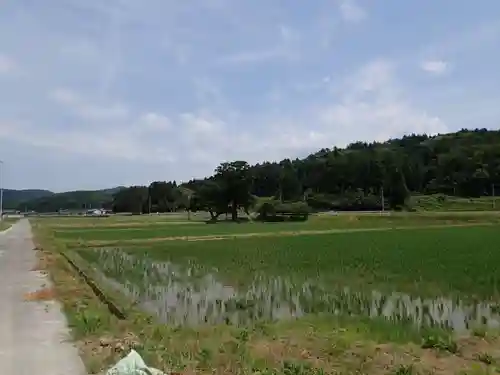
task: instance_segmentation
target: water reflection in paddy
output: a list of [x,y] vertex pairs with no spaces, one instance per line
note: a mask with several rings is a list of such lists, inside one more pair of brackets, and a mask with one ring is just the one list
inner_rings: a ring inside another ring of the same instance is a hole
[[95,255],[86,258],[103,272],[105,280],[138,302],[141,308],[157,315],[162,321],[174,324],[227,323],[242,325],[258,320],[270,321],[284,319],[297,318],[309,313],[327,313],[338,315],[377,318],[382,317],[393,322],[404,323],[410,322],[418,328],[427,327],[436,327],[458,331],[465,331],[476,327],[495,328],[500,327],[500,317],[497,305],[486,302],[471,304],[466,303],[461,300],[442,297],[432,299],[415,297],[402,293],[383,294],[377,291],[362,293],[354,291],[347,287],[334,291],[327,289],[316,280],[297,283],[286,277],[271,277],[264,275],[257,275],[248,286],[236,288],[222,284],[216,277],[216,270],[208,272],[195,264],[183,266],[166,262],[155,262],[146,257],[133,256],[118,249],[93,250]]

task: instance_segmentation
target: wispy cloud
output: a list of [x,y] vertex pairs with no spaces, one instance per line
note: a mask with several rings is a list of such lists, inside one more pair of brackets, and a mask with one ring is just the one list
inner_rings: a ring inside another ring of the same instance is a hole
[[106,40],[106,53],[106,58],[103,62],[103,67],[101,77],[100,93],[101,97],[106,97],[118,74],[121,57],[121,42],[122,36],[121,29],[123,21],[123,14],[119,12],[115,12],[110,17],[108,21]]
[[138,141],[137,135],[129,131],[110,131],[103,128],[98,136],[82,129],[78,130],[70,130],[63,132],[50,132],[42,131],[31,125],[31,126],[17,124],[9,129],[11,129],[8,135],[5,135],[11,142],[48,149],[53,149],[71,154],[83,155],[96,157],[135,161],[157,164],[174,162],[175,158],[165,148],[156,146],[148,146]]
[[273,48],[261,50],[249,51],[237,52],[237,53],[222,57],[218,61],[219,63],[226,64],[234,64],[257,63],[265,63],[271,60],[282,59],[287,59],[292,57],[293,55],[290,51],[285,48],[281,47],[276,47],[278,48]]
[[16,63],[13,59],[5,55],[0,54],[0,74],[7,74],[12,72],[17,68],[17,64]]
[[328,135],[328,139],[340,141],[345,144],[357,140],[383,140],[387,138],[412,132],[432,134],[440,132],[446,132],[448,128],[444,121],[437,116],[430,115],[424,110],[412,104],[408,99],[408,94],[403,88],[397,76],[396,64],[389,59],[376,59],[367,63],[345,79],[338,87],[339,96],[337,102],[319,109],[319,118]]
[[161,132],[171,130],[172,126],[170,119],[164,115],[153,112],[149,112],[139,117],[138,125],[141,131],[146,131]]
[[433,35],[432,41],[424,48],[423,55],[428,56],[455,56],[465,54],[471,56],[472,52],[479,56],[486,49],[494,48],[500,41],[500,19],[492,21],[488,20],[478,23],[461,27],[457,30],[450,29],[448,33],[437,36]]
[[448,70],[449,66],[448,62],[447,62],[443,60],[426,60],[428,61],[423,61],[420,66],[422,70],[434,75],[441,75],[443,74]]
[[301,36],[299,32],[288,26],[284,25],[280,25],[276,28],[274,28],[268,38],[271,42],[267,41],[263,41],[270,47],[260,47],[256,49],[250,49],[228,54],[217,59],[219,63],[226,64],[266,63],[275,60],[279,60],[284,61],[293,59],[299,57],[300,53],[300,46]]
[[342,17],[345,21],[350,22],[359,22],[363,20],[367,17],[367,13],[364,8],[357,4],[356,0],[339,0],[339,9]]
[[101,105],[89,102],[79,94],[72,90],[65,88],[57,88],[49,92],[49,97],[56,102],[65,106],[78,116],[84,119],[98,121],[121,120],[128,118],[129,114],[129,110],[121,104],[117,103],[110,103],[107,105]]

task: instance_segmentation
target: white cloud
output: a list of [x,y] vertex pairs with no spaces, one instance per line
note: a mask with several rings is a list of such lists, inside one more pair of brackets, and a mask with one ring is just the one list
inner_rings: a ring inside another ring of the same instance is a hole
[[171,128],[171,122],[168,117],[164,116],[164,115],[152,112],[148,112],[148,113],[141,115],[138,122],[138,127],[142,130],[147,131],[160,132],[172,129]]
[[57,88],[49,92],[49,97],[53,99],[55,101],[62,104],[69,105],[73,105],[78,104],[79,100],[79,98],[76,93],[75,93],[71,90],[64,88]]
[[97,134],[93,131],[80,126],[77,130],[69,129],[64,131],[39,127],[29,124],[15,124],[5,123],[0,125],[0,137],[15,142],[32,146],[58,150],[73,154],[78,154],[100,158],[105,158],[134,161],[138,161],[146,163],[169,163],[175,161],[175,156],[170,153],[167,148],[153,145],[140,138],[143,129],[139,129],[132,126],[125,126],[119,129],[102,127]]
[[[279,25],[277,29],[277,34],[275,28],[270,31],[269,35],[265,37],[266,42],[275,40],[275,43],[268,47],[240,51],[220,57],[216,60],[220,63],[238,64],[253,63],[266,63],[272,60],[291,60],[296,58],[301,54],[300,51],[301,34],[296,30],[286,25]],[[259,40],[259,45],[263,45],[263,41]]]
[[60,48],[60,52],[62,56],[74,58],[75,60],[84,61],[100,61],[100,57],[98,48],[91,40],[84,38],[81,38],[70,41],[72,42],[64,45]]
[[441,75],[445,73],[448,69],[449,65],[446,61],[442,60],[426,60],[428,61],[423,61],[420,66],[422,70],[434,75]]
[[376,59],[366,64],[360,69],[347,78],[347,84],[349,85],[349,89],[353,94],[357,94],[379,90],[388,88],[392,83],[395,67],[392,61],[384,59]]
[[121,104],[113,103],[106,106],[102,105],[88,104],[82,106],[78,108],[78,113],[84,118],[91,120],[103,121],[116,120],[126,119],[129,114],[129,110]]
[[343,19],[348,22],[359,22],[363,20],[367,17],[367,13],[361,6],[356,3],[356,0],[339,0],[339,8]]
[[383,140],[410,132],[433,134],[448,131],[447,127],[443,120],[436,116],[429,115],[424,111],[412,105],[405,95],[397,80],[395,64],[390,61],[382,59],[378,59],[368,63],[346,80],[339,90],[342,93],[338,102],[319,110],[319,119],[329,134],[329,138],[345,144],[357,140]]
[[465,26],[457,30],[450,30],[446,36],[439,36],[437,40],[433,40],[430,45],[427,46],[423,52],[426,56],[433,55],[441,55],[454,56],[474,53],[478,56],[484,55],[486,50],[493,51],[498,44],[500,39],[500,20],[497,19],[491,22],[485,21],[469,26]]
[[300,41],[301,36],[299,32],[289,26],[285,25],[280,25],[278,29],[279,29],[281,39],[282,39],[284,44],[288,44],[289,45],[296,42]]
[[[426,133],[447,132],[447,125],[437,116],[430,115],[416,107],[408,100],[397,79],[395,62],[384,59],[374,59],[348,75],[343,81],[337,82],[329,101],[322,104],[312,104],[308,108],[295,110],[288,115],[247,115],[242,119],[236,118],[239,127],[235,127],[228,111],[217,116],[209,112],[187,112],[172,116],[156,112],[144,112],[134,116],[128,112],[127,117],[113,125],[101,126],[97,135],[93,126],[87,127],[80,126],[77,130],[54,129],[50,130],[31,127],[17,127],[14,132],[4,131],[0,136],[33,145],[60,149],[68,152],[149,163],[170,163],[182,157],[185,163],[212,168],[222,161],[240,158],[253,162],[265,160],[277,160],[285,157],[305,155],[320,148],[346,144],[358,140],[381,140],[411,132]],[[60,103],[80,111],[86,107],[86,101],[72,90],[59,89],[52,92],[52,97]],[[94,116],[95,121],[114,116]],[[90,119],[86,111],[82,121]],[[259,124],[259,129],[254,128],[254,124]]]
[[277,48],[272,48],[260,50],[247,51],[239,52],[218,58],[218,62],[224,64],[234,64],[257,63],[263,63],[278,59],[287,59],[292,57],[291,51],[285,48],[281,47],[275,47]]
[[0,54],[0,74],[6,74],[10,73],[16,69],[17,65],[15,61],[11,58],[5,55]]
[[190,136],[199,137],[210,137],[216,134],[220,133],[221,130],[224,129],[225,125],[222,120],[216,119],[210,119],[204,116],[191,113],[182,113],[179,117],[184,126],[184,128]]
[[71,110],[75,114],[83,119],[99,121],[103,121],[124,120],[128,118],[129,114],[129,110],[123,105],[118,103],[97,104],[88,101],[78,93],[70,89],[64,88],[57,88],[49,92],[49,97],[58,103],[63,105]]

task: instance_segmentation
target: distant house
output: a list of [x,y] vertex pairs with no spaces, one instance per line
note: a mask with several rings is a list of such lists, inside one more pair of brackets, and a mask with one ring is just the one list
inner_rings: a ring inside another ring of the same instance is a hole
[[106,215],[106,214],[105,210],[97,209],[89,209],[91,210],[87,210],[86,213],[87,216],[102,216]]
[[1,216],[6,217],[20,217],[20,213],[18,210],[8,209],[3,209],[3,212],[0,213]]

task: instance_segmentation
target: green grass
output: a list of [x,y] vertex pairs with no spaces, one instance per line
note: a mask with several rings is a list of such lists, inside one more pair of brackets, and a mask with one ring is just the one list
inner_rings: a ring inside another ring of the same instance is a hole
[[[374,301],[369,293],[339,293],[345,285],[351,287],[351,291],[382,291],[384,307],[394,291],[411,293],[413,299],[424,296],[421,307],[423,322],[435,315],[427,302],[434,297],[454,295],[453,309],[458,306],[457,302],[474,306],[474,300],[491,299],[499,301],[497,271],[500,255],[492,246],[500,237],[499,226],[479,227],[462,228],[410,229],[382,232],[368,232],[362,235],[349,233],[273,238],[241,238],[223,241],[194,242],[174,241],[145,247],[139,246],[116,249],[82,249],[78,252],[91,264],[105,271],[107,275],[120,282],[138,286],[139,298],[147,297],[151,307],[163,292],[153,287],[184,285],[184,289],[176,289],[179,302],[186,303],[192,314],[218,296],[203,286],[204,275],[211,273],[225,285],[233,285],[239,294],[221,302],[229,314],[251,312],[261,303],[262,294],[253,294],[256,287],[279,306],[284,307],[294,299],[307,314],[299,320],[286,319],[277,322],[255,318],[238,329],[264,334],[265,339],[287,336],[300,341],[302,346],[307,342],[325,355],[328,346],[337,348],[328,355],[337,355],[358,340],[382,343],[417,343],[422,349],[459,355],[460,346],[447,330],[435,323],[421,326],[418,331],[412,321],[395,315],[391,321],[365,313]],[[152,267],[153,262],[169,261],[181,266],[162,274]],[[216,324],[208,320],[209,326],[218,327],[224,326],[233,327],[232,320]],[[202,349],[200,362],[211,363],[210,354]],[[337,311],[355,313],[354,316],[332,314],[332,307]],[[180,322],[171,322],[169,326],[178,326],[180,330],[189,329]],[[210,297],[201,306],[197,294]],[[314,285],[303,294],[306,280]],[[131,263],[124,262],[123,254],[130,254]],[[447,302],[441,305],[436,301],[437,309],[446,309]],[[404,303],[406,296],[392,301]],[[473,308],[470,315],[474,320],[476,312]],[[485,363],[484,356],[474,360]],[[406,307],[399,311],[408,311]]]
[[180,236],[197,236],[226,235],[250,233],[265,233],[299,231],[308,231],[337,229],[418,226],[450,224],[489,222],[493,223],[500,222],[500,216],[494,215],[460,214],[440,215],[432,214],[428,215],[416,214],[393,214],[391,215],[353,215],[325,216],[314,216],[306,222],[284,223],[226,223],[191,225],[155,225],[139,227],[123,227],[119,228],[102,226],[94,228],[79,228],[65,229],[55,228],[54,232],[57,238],[69,240],[99,240],[103,241],[112,240],[126,240],[156,238]]
[[500,226],[483,227],[419,229],[361,233],[357,234],[341,233],[316,236],[308,235],[293,237],[255,238],[240,238],[223,241],[202,241],[196,242],[174,241],[143,247],[139,246],[127,249],[134,252],[145,252],[154,259],[185,263],[192,261],[208,267],[216,267],[228,278],[236,281],[249,280],[258,272],[274,275],[300,275],[306,277],[321,277],[333,283],[356,284],[360,286],[384,286],[401,291],[431,291],[435,294],[457,292],[470,297],[499,297],[500,277],[498,270],[500,252],[494,246],[500,239]]
[[[438,360],[442,368],[453,365],[454,358],[438,352],[453,352],[461,346],[442,331],[415,331],[408,326],[360,316],[348,317],[317,313],[306,315],[303,319],[262,322],[240,327],[224,324],[204,324],[195,327],[160,324],[159,320],[130,306],[130,319],[119,322],[109,317],[106,309],[93,298],[82,282],[57,255],[57,251],[67,251],[68,240],[83,238],[89,241],[106,232],[105,238],[144,238],[160,230],[149,227],[139,230],[94,229],[54,230],[42,219],[36,221],[36,233],[49,253],[56,256],[57,262],[48,262],[59,295],[63,302],[88,368],[94,373],[105,368],[128,352],[130,337],[136,342],[133,346],[145,359],[147,363],[162,369],[185,373],[212,374],[278,374],[375,373],[384,367],[383,373],[417,373],[412,366],[413,361],[426,371],[430,371]],[[321,282],[333,292],[346,285],[363,290],[399,291],[428,296],[452,294],[468,299],[498,298],[496,277],[500,254],[495,248],[500,236],[499,226],[478,227],[401,230],[381,232],[345,233],[264,238],[256,237],[204,242],[169,241],[152,245],[124,247],[122,251],[149,262],[170,260],[184,268],[196,264],[201,275],[216,267],[218,279],[243,290],[260,274],[270,278],[289,278],[298,283],[307,279]],[[273,224],[162,225],[160,237],[166,231],[175,235],[213,235],[216,230],[245,233],[263,231],[318,229],[362,227],[442,224],[449,223],[496,221],[496,215],[426,215],[395,215],[391,218],[372,216],[314,217],[309,223]],[[151,280],[151,284],[161,284],[163,279],[148,273],[147,263],[138,263],[131,269],[119,268],[112,276],[117,280],[140,284],[143,280]],[[121,251],[106,248],[95,250],[84,246],[77,252],[94,267],[104,269],[106,264],[97,255]],[[467,366],[494,361],[482,355],[467,361]],[[399,358],[413,358],[408,362],[400,363]],[[103,347],[103,339],[114,343]]]
[[0,231],[3,231],[11,227],[18,219],[6,218],[5,218],[1,221],[0,222]]
[[423,195],[413,196],[412,200],[414,208],[420,211],[496,211],[500,211],[500,199],[491,197],[464,198],[460,197],[448,196],[441,194],[436,194],[434,195]]

